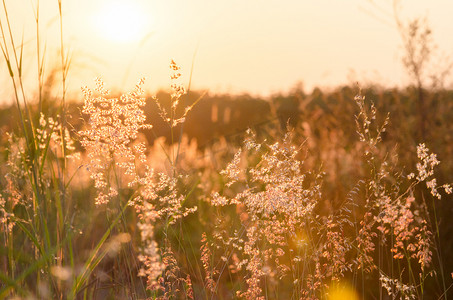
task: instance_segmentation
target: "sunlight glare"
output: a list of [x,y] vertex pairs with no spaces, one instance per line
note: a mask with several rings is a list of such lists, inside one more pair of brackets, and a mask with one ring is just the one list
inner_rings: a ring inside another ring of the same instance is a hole
[[145,15],[144,10],[140,8],[137,4],[132,1],[119,0],[117,1],[110,1],[102,7],[95,17],[95,25],[102,36],[110,40],[120,42],[135,42],[145,37],[147,29],[149,16]]
[[331,286],[329,290],[327,299],[332,300],[358,300],[360,299],[357,293],[352,286],[344,282],[339,282],[341,283],[335,283]]

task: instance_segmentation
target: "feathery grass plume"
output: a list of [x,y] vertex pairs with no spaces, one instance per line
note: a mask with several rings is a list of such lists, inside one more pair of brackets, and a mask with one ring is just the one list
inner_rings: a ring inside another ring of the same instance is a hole
[[[96,90],[99,96],[95,97],[89,88],[83,88],[85,98],[83,113],[89,115],[88,128],[79,132],[82,138],[81,143],[87,151],[89,160],[88,167],[97,190],[96,204],[106,204],[113,197],[119,194],[120,181],[115,182],[119,176],[124,176],[127,188],[133,188],[135,192],[128,204],[134,206],[139,219],[137,226],[141,233],[142,244],[138,258],[143,265],[139,272],[139,276],[147,277],[147,289],[154,291],[163,291],[163,298],[167,297],[168,289],[174,287],[174,283],[168,284],[168,269],[175,269],[178,265],[167,250],[165,258],[160,256],[160,250],[154,236],[156,222],[161,222],[165,230],[183,217],[196,211],[197,207],[188,208],[183,206],[186,196],[180,189],[180,184],[184,178],[173,171],[170,175],[163,172],[156,173],[149,163],[145,154],[147,144],[137,141],[140,130],[151,129],[151,125],[145,123],[146,118],[143,109],[146,100],[141,97],[143,80],[138,83],[134,91],[123,95],[119,98],[108,98],[109,92],[104,89],[103,83],[99,78],[96,82]],[[184,122],[184,118],[174,119],[180,97],[185,93],[183,87],[173,83],[172,105],[170,118],[172,127],[179,123]],[[181,277],[188,287],[192,285],[189,279]],[[179,69],[173,61],[171,67],[176,73]],[[177,73],[172,76],[172,80],[177,80],[181,74]],[[161,113],[166,113],[162,108]],[[183,273],[178,272],[178,276]]]
[[418,174],[411,173],[408,175],[408,179],[416,178],[417,183],[425,181],[427,187],[430,191],[431,195],[440,200],[442,195],[439,192],[439,188],[442,187],[447,195],[452,193],[451,184],[446,184],[439,187],[437,183],[437,179],[433,177],[434,175],[434,167],[440,164],[437,158],[437,155],[433,153],[429,154],[429,150],[423,142],[417,146],[417,154],[419,161],[416,165],[417,170]]
[[211,266],[212,253],[209,247],[207,237],[205,232],[203,232],[201,242],[202,244],[200,249],[201,253],[201,260],[203,268],[205,272],[205,288],[212,293],[216,293],[216,282],[213,278],[219,273],[216,269]]
[[[387,123],[388,117],[381,126],[373,125],[373,120],[377,119],[373,103],[370,110],[366,109],[364,97],[359,93],[355,99],[359,107],[360,111],[356,118],[357,127],[360,139],[366,146],[365,158],[371,167],[371,177],[366,182],[367,195],[364,216],[360,223],[361,227],[356,238],[358,252],[357,267],[369,272],[377,269],[380,273],[380,283],[390,296],[396,297],[397,294],[406,299],[413,299],[422,297],[426,274],[431,274],[432,252],[435,248],[432,231],[429,227],[429,213],[424,198],[418,201],[415,196],[415,188],[424,182],[434,198],[441,198],[434,174],[434,167],[439,164],[435,154],[431,154],[424,144],[420,144],[417,148],[417,154],[420,161],[416,165],[418,175],[412,173],[406,176],[390,171],[386,155],[382,156],[377,148],[378,143]],[[373,252],[380,252],[378,261],[373,260]],[[399,279],[392,278],[384,274],[399,274]],[[449,184],[443,184],[442,188],[448,193]],[[405,277],[409,282],[402,282]]]
[[[4,190],[5,194],[3,197],[7,199],[2,206],[4,212],[5,222],[8,218],[9,223],[8,227],[11,231],[14,222],[12,221],[15,217],[14,210],[17,204],[29,208],[32,204],[33,192],[33,188],[28,181],[31,171],[28,165],[26,156],[25,139],[8,134],[8,149],[9,153],[6,165],[8,172],[5,177],[6,183]],[[38,184],[40,189],[44,189],[52,184],[52,175],[47,168],[43,168],[46,165],[59,163],[53,158],[60,159],[64,158],[61,148],[65,140],[66,157],[72,158],[76,160],[80,158],[80,153],[75,150],[74,143],[67,129],[62,129],[61,125],[50,116],[47,120],[41,112],[39,124],[36,128],[36,133],[37,145],[41,151],[39,152],[40,156],[38,161],[41,166]],[[64,136],[60,135],[64,132]]]
[[[164,277],[168,275],[168,268],[176,268],[177,264],[170,252],[166,252],[168,257],[165,259],[160,257],[160,251],[154,237],[155,224],[159,222],[164,225],[164,228],[174,224],[180,219],[197,210],[197,207],[186,208],[182,205],[185,199],[185,195],[181,194],[178,188],[178,177],[173,178],[163,173],[155,175],[152,169],[146,171],[145,176],[137,178],[137,183],[139,184],[138,195],[134,200],[134,205],[139,217],[139,221],[137,225],[140,230],[142,243],[141,253],[137,258],[143,263],[143,267],[140,269],[139,276],[147,276],[147,289],[154,291],[163,291],[165,298],[169,288],[173,288],[175,284],[169,284]],[[180,284],[182,279],[178,277],[178,283],[176,285]],[[189,283],[185,278],[184,282]],[[177,272],[178,276],[182,272]],[[163,283],[165,287],[161,287]]]
[[153,225],[157,217],[156,215],[153,215],[154,209],[149,208],[148,208],[142,210],[146,211],[146,216],[141,216],[142,221],[137,224],[138,229],[140,230],[142,246],[141,252],[138,256],[138,260],[143,264],[139,271],[138,276],[147,278],[147,289],[151,290],[155,290],[158,285],[157,278],[161,275],[165,268],[165,265],[161,261],[158,245],[154,237],[154,227]]
[[142,86],[145,80],[141,79],[132,92],[122,95],[118,98],[107,98],[109,91],[105,89],[102,80],[98,78],[96,82],[96,90],[99,95],[95,96],[92,90],[87,87],[83,88],[84,100],[83,113],[89,115],[88,128],[79,132],[82,146],[86,149],[89,161],[87,166],[91,174],[91,178],[95,181],[95,186],[98,191],[95,201],[97,205],[108,203],[110,199],[118,194],[117,188],[111,179],[112,174],[117,166],[120,169],[134,181],[137,175],[136,164],[137,159],[143,163],[146,159],[144,154],[145,148],[142,144],[132,147],[132,143],[137,137],[140,130],[153,128],[150,124],[145,124],[146,118],[142,108],[145,104],[145,98],[140,97],[143,93]]
[[345,272],[352,270],[353,263],[349,261],[347,256],[352,248],[349,238],[345,237],[341,222],[337,220],[335,215],[331,215],[327,218],[325,226],[327,227],[325,243],[323,244],[321,256],[324,262],[323,266],[326,276],[337,282],[345,276]]
[[63,128],[59,121],[60,118],[58,114],[55,119],[51,117],[45,117],[43,113],[40,113],[39,125],[36,128],[36,138],[38,141],[37,146],[42,150],[44,150],[41,157],[41,161],[48,155],[47,151],[51,152],[56,157],[60,159],[64,157],[69,160],[79,160],[81,156],[80,152],[76,151],[75,143],[70,134],[69,128]]
[[[142,233],[142,239],[145,232],[146,237],[142,251],[142,255],[138,258],[146,265],[139,273],[148,275],[147,289],[154,291],[161,291],[165,300],[169,293],[177,293],[177,286],[186,283],[187,292],[191,291],[191,285],[190,276],[183,277],[171,250],[165,251],[161,262],[158,263],[158,253],[157,244],[153,239],[154,224],[157,222],[163,223],[164,231],[168,230],[168,226],[174,225],[180,219],[196,211],[198,207],[184,207],[183,205],[187,197],[181,190],[181,184],[184,180],[184,176],[177,174],[174,165],[175,156],[169,156],[167,152],[166,155],[172,165],[172,172],[169,174],[162,172],[156,172],[148,165],[144,166],[144,175],[138,175],[134,181],[137,185],[137,190],[138,194],[133,201],[140,220],[138,225]],[[158,103],[163,118],[168,121],[171,128],[185,121],[185,116],[191,108],[187,109],[182,117],[176,118],[176,110],[181,96],[185,94],[184,87],[175,81],[182,75],[178,72],[180,69],[173,60],[170,67],[176,73],[172,75],[172,98],[171,115],[167,117],[165,109]],[[175,270],[175,274],[169,277],[171,270]],[[176,280],[174,276],[179,276]]]
[[162,119],[169,124],[170,128],[173,128],[180,124],[184,123],[187,115],[189,111],[193,108],[196,102],[189,106],[186,106],[183,113],[177,117],[177,110],[179,106],[181,99],[187,92],[186,90],[180,81],[181,75],[180,71],[181,69],[174,60],[171,60],[170,67],[172,71],[171,80],[172,80],[171,87],[171,100],[170,113],[167,112],[166,108],[162,106],[158,99],[155,98],[157,106],[158,106]]
[[[144,176],[139,176],[136,181],[139,185],[139,195],[134,200],[135,206],[141,217],[142,216],[152,213],[153,217],[167,220],[169,225],[175,224],[179,219],[197,210],[196,207],[189,208],[183,207],[183,203],[186,197],[178,188],[178,180],[182,178],[182,176],[172,177],[164,173],[154,174],[153,170],[151,169],[146,171]],[[153,219],[148,220],[153,222]],[[154,216],[154,211],[156,215]]]
[[383,288],[385,288],[388,294],[393,299],[397,299],[397,298],[406,300],[417,299],[416,295],[416,287],[412,285],[407,285],[403,283],[397,279],[392,279],[382,272],[380,272],[379,280]]
[[370,211],[369,211],[364,214],[362,221],[360,221],[358,234],[356,238],[358,255],[356,262],[358,270],[363,269],[365,272],[370,273],[377,268],[374,262],[372,255],[376,249],[375,240],[378,234],[372,230],[375,223],[374,217]]
[[157,285],[154,289],[155,290],[161,291],[162,295],[157,297],[156,299],[163,300],[178,299],[178,295],[184,295],[186,299],[194,299],[193,294],[192,283],[189,274],[184,277],[172,250],[170,246],[166,245],[166,249],[162,255],[162,262],[165,267],[163,274],[159,277]]
[[[423,293],[423,284],[432,264],[433,236],[427,222],[428,212],[425,205],[416,200],[414,189],[424,180],[435,198],[439,189],[433,177],[433,169],[438,163],[435,155],[429,155],[427,150],[419,146],[419,156],[422,163],[417,164],[418,178],[409,180],[393,168],[387,151],[380,145],[389,119],[388,115],[379,125],[377,110],[373,104],[368,104],[360,93],[354,98],[360,110],[356,117],[357,130],[367,166],[370,173],[359,181],[357,189],[364,191],[356,194],[366,196],[360,208],[352,197],[340,206],[338,211],[333,212],[318,210],[322,198],[320,181],[323,175],[301,171],[303,162],[297,159],[298,148],[292,143],[290,132],[286,135],[282,143],[258,143],[253,135],[249,135],[242,148],[237,151],[229,164],[221,171],[224,181],[224,192],[211,192],[211,205],[221,208],[235,207],[241,230],[235,230],[230,234],[224,230],[213,234],[219,248],[225,248],[223,262],[234,264],[234,268],[245,274],[245,287],[237,291],[237,296],[247,299],[260,298],[270,291],[274,281],[284,285],[283,278],[293,278],[292,296],[305,299],[316,299],[329,292],[329,281],[339,282],[343,278],[362,270],[379,279],[379,274],[399,274],[399,279],[379,280],[383,289],[387,290],[386,284],[400,282],[404,289],[403,294],[409,298],[420,297]],[[442,185],[447,193],[449,185]],[[356,207],[354,212],[348,206]]]
[[[236,268],[245,270],[247,289],[237,292],[238,296],[247,299],[263,299],[263,280],[279,280],[284,277],[290,276],[308,285],[307,278],[294,273],[297,263],[316,265],[315,259],[317,250],[313,248],[307,249],[307,259],[302,262],[293,256],[288,262],[288,256],[291,257],[301,229],[308,229],[310,238],[319,235],[315,232],[325,232],[326,227],[316,226],[318,217],[314,210],[321,197],[321,189],[320,180],[323,176],[300,171],[302,162],[297,159],[298,149],[291,142],[291,133],[287,133],[282,143],[277,142],[271,145],[257,143],[255,137],[249,133],[243,148],[236,153],[232,161],[221,173],[225,176],[226,187],[243,186],[241,191],[234,193],[229,192],[221,195],[215,191],[211,196],[211,204],[222,207],[233,205],[243,209],[246,216],[241,218],[241,222],[244,229],[246,238],[242,238],[237,233],[227,241],[235,243],[234,250],[240,258]],[[247,154],[256,156],[250,159],[259,163],[246,163],[245,170],[241,166],[241,158],[245,159]],[[306,176],[313,176],[315,180],[307,181]],[[310,241],[312,246],[318,242]]]
[[[5,169],[5,174],[1,174],[0,187],[0,226],[1,230],[0,241],[5,259],[4,265],[7,270],[6,274],[8,274],[12,277],[16,276],[16,272],[19,266],[15,261],[14,254],[17,242],[23,243],[23,235],[15,229],[18,225],[30,223],[34,220],[36,216],[31,217],[26,213],[30,213],[35,203],[33,200],[33,189],[28,180],[30,175],[30,169],[26,161],[25,139],[8,133],[8,138],[6,151],[8,152]],[[32,245],[30,250],[30,255],[38,253],[38,245]]]
[[18,190],[14,185],[13,181],[10,177],[6,177],[6,188],[4,189],[3,194],[0,194],[0,224],[3,229],[3,232],[8,233],[12,233],[13,228],[16,223],[16,216],[14,212],[15,209],[18,204],[23,204],[22,197],[21,193]]

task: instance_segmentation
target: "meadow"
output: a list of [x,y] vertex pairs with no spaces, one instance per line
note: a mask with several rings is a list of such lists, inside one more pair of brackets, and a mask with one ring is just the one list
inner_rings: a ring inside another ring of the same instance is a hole
[[[299,88],[263,99],[246,95],[219,95],[188,90],[180,82],[186,73],[171,59],[171,88],[154,96],[144,94],[142,78],[133,90],[120,95],[110,94],[108,84],[97,78],[81,90],[80,99],[68,99],[65,94],[70,63],[61,44],[61,68],[46,78],[38,51],[38,92],[24,92],[22,73],[22,47],[7,29],[10,23],[2,23],[2,50],[15,95],[14,104],[0,108],[0,298],[13,299],[446,299],[453,294],[453,240],[452,205],[453,161],[453,91],[437,86],[430,88],[415,85],[402,89],[355,85],[326,90],[314,89],[310,94]],[[48,92],[55,88],[55,81],[45,80],[57,77],[61,94]]]

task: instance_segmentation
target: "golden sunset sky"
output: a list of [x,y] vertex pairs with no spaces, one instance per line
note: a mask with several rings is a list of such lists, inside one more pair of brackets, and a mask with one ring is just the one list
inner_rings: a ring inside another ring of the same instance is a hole
[[[392,1],[346,0],[190,0],[62,0],[64,46],[72,58],[69,76],[69,91],[72,96],[80,95],[80,87],[86,85],[93,86],[93,77],[103,77],[107,87],[120,91],[130,90],[141,77],[147,77],[145,87],[149,92],[169,87],[169,63],[172,58],[181,66],[187,84],[193,62],[192,89],[208,89],[213,92],[248,93],[265,96],[279,91],[286,92],[300,81],[308,92],[315,86],[326,87],[358,81],[364,84],[372,82],[386,86],[404,85],[409,81],[401,62],[402,44],[394,19]],[[453,0],[402,0],[400,4],[400,16],[403,22],[415,17],[426,16],[432,29],[437,53],[451,56],[453,52]],[[19,45],[24,35],[24,77],[30,90],[36,89],[36,25],[34,17],[38,2],[34,0],[5,0],[14,33]],[[60,35],[59,30],[58,0],[40,0],[39,5],[41,47],[46,49],[45,57],[46,73],[59,66]],[[2,57],[1,68],[2,98],[10,96],[7,67]],[[1,17],[5,23],[5,13],[2,8]]]

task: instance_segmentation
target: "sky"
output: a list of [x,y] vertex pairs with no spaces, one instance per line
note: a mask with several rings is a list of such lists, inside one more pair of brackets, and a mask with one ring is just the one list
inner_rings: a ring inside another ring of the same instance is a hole
[[[392,0],[214,0],[62,0],[64,53],[72,58],[68,78],[68,92],[71,97],[81,97],[80,88],[85,85],[94,86],[94,78],[99,76],[105,81],[106,87],[116,91],[130,91],[140,78],[146,77],[145,89],[151,93],[170,86],[170,62],[173,58],[181,67],[185,84],[196,90],[208,90],[215,93],[249,93],[253,95],[267,96],[280,92],[286,92],[299,85],[308,92],[315,87],[332,87],[353,82],[364,84],[373,83],[390,87],[405,85],[410,81],[401,62],[403,51],[401,39],[396,27]],[[23,35],[24,46],[23,79],[30,94],[37,90],[36,26],[35,15],[39,3],[39,28],[40,52],[44,57],[46,75],[61,66],[58,0],[4,0],[17,44],[21,44]],[[404,22],[416,17],[426,17],[433,32],[433,40],[437,45],[435,56],[451,56],[453,52],[453,41],[450,37],[453,30],[453,0],[400,0],[399,15]],[[6,100],[13,95],[5,61],[1,59],[0,64],[1,97]],[[5,9],[0,14],[5,27]]]

